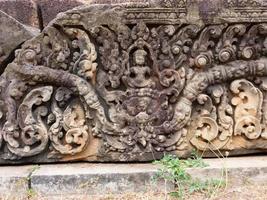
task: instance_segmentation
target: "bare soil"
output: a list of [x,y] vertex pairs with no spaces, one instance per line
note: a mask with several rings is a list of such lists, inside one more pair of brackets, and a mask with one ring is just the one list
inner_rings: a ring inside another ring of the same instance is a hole
[[[266,185],[262,185],[248,184],[236,187],[232,185],[227,186],[226,188],[220,189],[210,192],[204,192],[200,193],[200,192],[189,195],[184,196],[184,199],[189,200],[267,200],[267,182]],[[159,194],[148,193],[144,194],[137,194],[139,195],[133,194],[115,195],[111,195],[100,197],[89,197],[88,200],[143,200],[176,200],[180,198],[176,197],[173,197],[169,195]]]
[[[224,188],[213,189],[212,191],[198,192],[192,194],[188,194],[183,197],[183,200],[267,200],[267,183],[263,184],[248,183],[244,183],[240,185],[228,185]],[[71,195],[65,196],[43,196],[36,194],[32,194],[32,197],[24,198],[26,197],[21,197],[9,195],[8,194],[4,197],[0,198],[0,200],[180,200],[181,198],[171,196],[170,194],[156,193],[149,192],[149,193],[140,194],[132,193],[117,195],[112,194],[108,195],[98,196],[79,195],[69,196]]]

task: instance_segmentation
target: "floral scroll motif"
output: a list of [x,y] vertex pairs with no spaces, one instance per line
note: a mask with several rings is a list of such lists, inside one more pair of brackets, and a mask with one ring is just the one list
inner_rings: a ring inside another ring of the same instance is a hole
[[237,107],[235,107],[235,110],[234,115],[236,124],[235,125],[234,131],[235,135],[237,135],[244,134],[247,138],[252,139],[257,139],[261,134],[261,117],[262,115],[261,110],[263,97],[262,96],[262,92],[258,89],[254,87],[251,83],[245,80],[237,80],[231,83],[231,91],[238,96],[236,96],[232,98],[232,104]]

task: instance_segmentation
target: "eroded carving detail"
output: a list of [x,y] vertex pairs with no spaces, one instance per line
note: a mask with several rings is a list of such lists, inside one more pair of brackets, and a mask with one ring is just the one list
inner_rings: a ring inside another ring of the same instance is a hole
[[[0,102],[0,129],[1,159],[7,161],[25,158],[34,160],[34,156],[43,156],[44,161],[78,159],[82,160],[119,161],[151,160],[159,157],[165,152],[171,152],[185,157],[194,147],[201,151],[209,152],[217,150],[234,152],[248,146],[248,150],[266,150],[266,109],[267,43],[266,45],[267,28],[266,23],[205,24],[201,25],[168,21],[160,22],[168,15],[160,15],[160,10],[167,11],[174,21],[178,16],[172,11],[179,8],[182,13],[186,10],[187,1],[160,1],[159,5],[166,8],[151,8],[149,15],[141,15],[138,9],[115,7],[105,8],[100,6],[99,11],[91,10],[91,7],[67,12],[52,23],[38,36],[23,44],[21,49],[17,51],[15,60],[9,64],[0,78],[1,93]],[[152,14],[157,11],[157,23],[151,23]],[[97,148],[94,155],[90,154],[92,148]],[[173,8],[175,2],[179,2],[178,6]]]

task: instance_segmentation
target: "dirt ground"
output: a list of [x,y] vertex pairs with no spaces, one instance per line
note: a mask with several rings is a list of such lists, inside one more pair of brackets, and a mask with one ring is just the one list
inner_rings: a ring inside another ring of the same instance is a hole
[[[184,196],[183,200],[267,200],[267,182],[265,185],[245,184],[241,186],[237,186],[229,185],[224,188],[207,192],[200,192],[189,195]],[[40,200],[179,200],[182,198],[173,197],[167,194],[143,193],[145,194],[133,194],[113,195],[115,194],[110,195],[100,196],[87,196],[83,195],[79,196],[76,195],[72,197],[70,196],[66,196],[46,197],[42,196],[34,195],[34,197],[28,198],[0,198],[0,200]]]
[[[266,185],[258,185],[248,184],[236,187],[232,185],[227,186],[227,188],[225,188],[213,191],[212,192],[196,193],[186,196],[184,196],[184,199],[189,200],[267,200],[267,182]],[[176,200],[180,198],[171,197],[170,195],[159,194],[147,193],[148,194],[136,195],[132,194],[118,195],[117,196],[111,195],[103,197],[93,197],[87,198],[85,199],[96,200]]]

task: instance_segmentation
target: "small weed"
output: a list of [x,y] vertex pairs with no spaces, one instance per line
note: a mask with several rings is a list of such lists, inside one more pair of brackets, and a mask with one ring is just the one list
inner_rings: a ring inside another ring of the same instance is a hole
[[213,194],[214,190],[222,187],[226,185],[226,182],[222,180],[212,179],[204,181],[191,177],[187,172],[187,168],[202,168],[208,166],[203,160],[202,158],[195,153],[194,152],[190,159],[182,160],[177,157],[173,155],[165,155],[162,159],[158,161],[154,161],[154,163],[160,165],[160,167],[158,171],[154,177],[153,176],[154,180],[162,179],[169,181],[173,183],[177,186],[177,190],[170,193],[171,196],[176,197],[183,200],[186,195],[191,194],[195,192],[206,192],[209,196]]
[[33,189],[28,189],[27,192],[28,199],[35,197],[37,194]]

